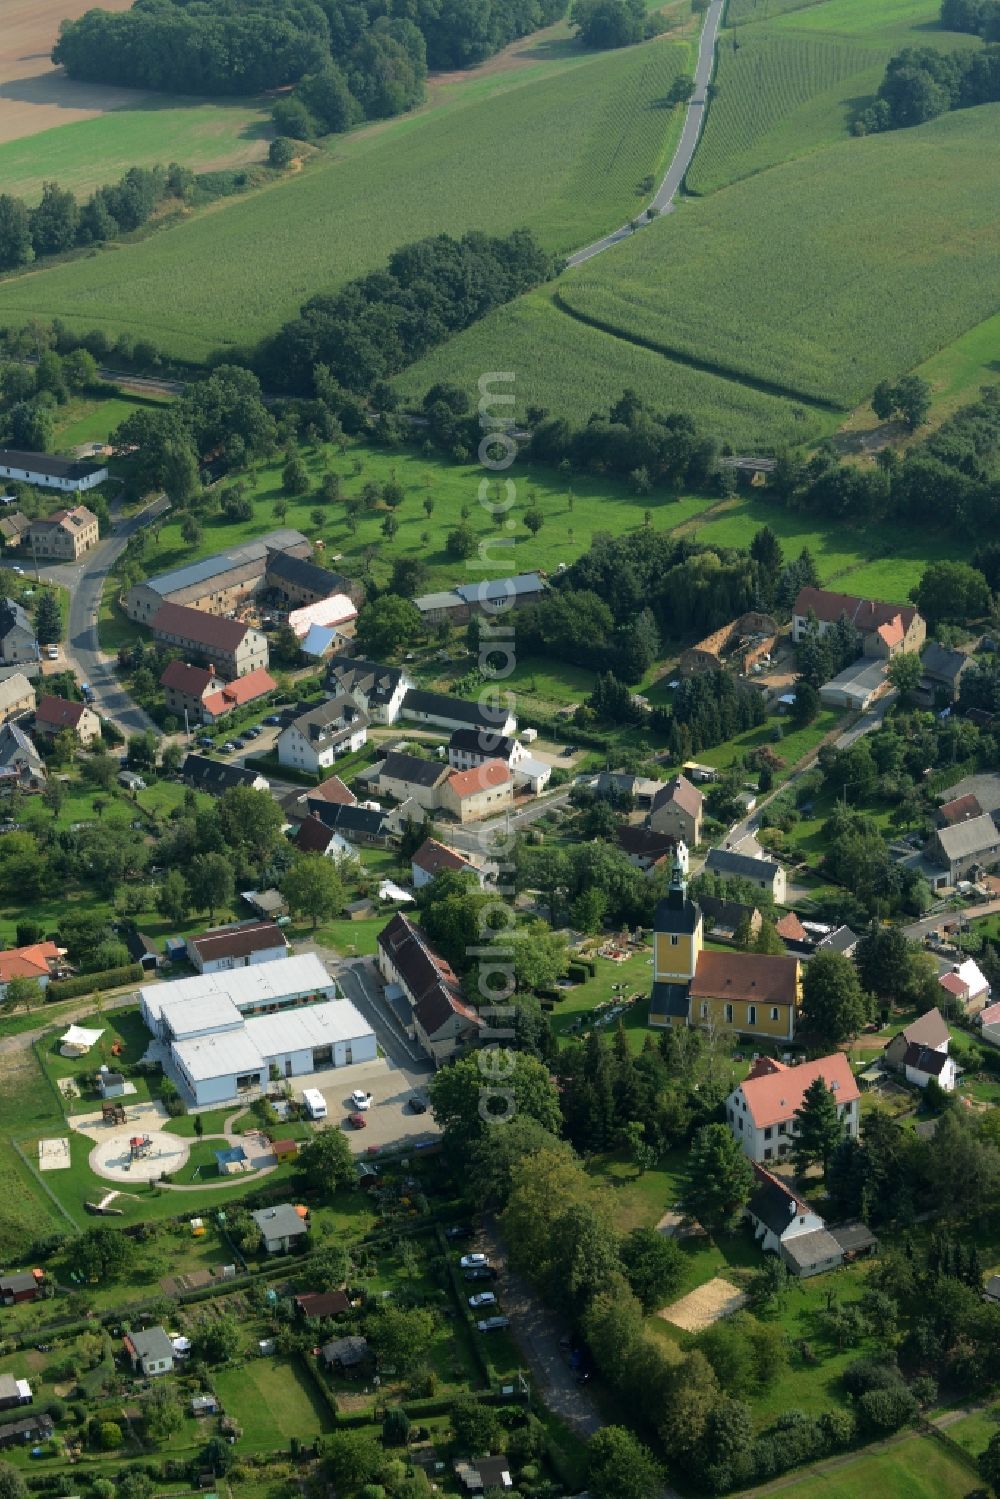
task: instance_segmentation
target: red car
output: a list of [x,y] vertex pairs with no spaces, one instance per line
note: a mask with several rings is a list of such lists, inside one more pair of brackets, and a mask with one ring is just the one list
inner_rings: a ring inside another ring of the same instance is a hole
[[349,1115],[349,1121],[354,1129],[364,1129],[367,1125],[367,1119],[364,1113],[356,1112]]

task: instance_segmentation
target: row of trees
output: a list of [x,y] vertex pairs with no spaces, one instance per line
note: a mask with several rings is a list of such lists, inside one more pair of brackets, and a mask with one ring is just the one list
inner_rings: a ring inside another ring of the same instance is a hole
[[940,15],[942,27],[948,30],[976,34],[990,41],[1000,41],[1000,0],[942,0]]
[[517,230],[501,238],[470,231],[459,239],[443,234],[405,245],[392,255],[385,270],[351,281],[337,293],[317,295],[304,304],[299,315],[262,343],[255,356],[255,367],[270,390],[321,396],[331,380],[350,391],[364,395],[453,334],[483,317],[491,308],[508,301],[552,275],[556,264],[527,230]]
[[[97,380],[97,366],[92,356],[83,348],[63,357],[50,350],[42,354],[34,366],[17,363],[0,365],[0,444],[16,449],[40,452],[48,451],[53,438],[56,407],[66,403],[72,394],[89,389]],[[30,507],[30,493],[24,493],[25,504],[20,506],[31,518],[38,510]],[[30,486],[23,486],[22,491],[30,491]]]
[[31,208],[14,195],[0,193],[0,269],[17,269],[45,257],[64,253],[76,247],[104,242],[140,228],[150,218],[157,206],[167,198],[187,199],[195,182],[194,174],[173,162],[167,167],[130,167],[117,183],[98,188],[84,203],[79,203],[72,192],[51,181],[44,184],[40,202]]
[[540,462],[571,467],[598,474],[612,474],[631,479],[638,492],[648,492],[650,488],[667,483],[703,487],[716,476],[718,445],[714,438],[699,431],[694,419],[685,413],[657,411],[649,406],[634,390],[626,389],[605,415],[594,413],[584,425],[574,426],[567,418],[551,416],[542,408],[530,409],[526,418],[531,429],[530,456]]
[[198,94],[253,94],[290,84],[336,65],[349,73],[357,99],[369,92],[376,97],[387,79],[398,81],[401,61],[419,66],[421,80],[427,68],[459,68],[480,62],[513,40],[561,17],[566,0],[483,0],[473,7],[458,0],[413,0],[395,17],[377,0],[254,0],[236,7],[224,0],[138,0],[129,11],[119,14],[93,9],[76,21],[63,23],[53,56],[71,76],[106,83]]
[[975,106],[1000,100],[1000,47],[987,46],[980,50],[944,53],[933,48],[907,48],[890,59],[875,102],[861,113],[855,123],[856,134],[867,134],[919,125],[949,110]]

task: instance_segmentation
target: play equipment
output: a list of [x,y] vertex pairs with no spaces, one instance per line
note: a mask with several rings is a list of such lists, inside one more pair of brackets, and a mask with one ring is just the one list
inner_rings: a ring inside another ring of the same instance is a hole
[[149,1156],[152,1147],[152,1143],[148,1134],[132,1137],[129,1142],[131,1161],[143,1159]]
[[123,1124],[127,1121],[125,1107],[120,1103],[113,1100],[105,1100],[102,1104],[102,1123],[112,1125]]

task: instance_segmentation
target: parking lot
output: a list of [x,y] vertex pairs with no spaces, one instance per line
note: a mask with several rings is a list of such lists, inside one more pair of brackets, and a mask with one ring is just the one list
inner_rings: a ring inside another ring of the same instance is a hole
[[[373,1148],[383,1148],[429,1141],[437,1138],[440,1131],[429,1110],[423,1114],[413,1113],[409,1100],[416,1094],[426,1101],[427,1073],[403,1068],[383,1057],[371,1062],[361,1063],[339,1070],[296,1079],[296,1096],[303,1088],[315,1087],[323,1094],[328,1110],[327,1123],[344,1128],[353,1151],[360,1155]],[[357,1129],[349,1123],[349,1116],[357,1111],[349,1096],[355,1090],[371,1093],[372,1099],[369,1109],[363,1111],[366,1127]]]

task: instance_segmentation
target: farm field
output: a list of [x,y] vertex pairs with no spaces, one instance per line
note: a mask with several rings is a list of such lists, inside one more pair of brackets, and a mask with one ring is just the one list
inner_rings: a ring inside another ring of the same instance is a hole
[[6,191],[33,203],[39,199],[43,182],[53,180],[82,197],[100,185],[114,181],[133,165],[151,166],[176,161],[196,172],[213,170],[263,159],[273,131],[267,111],[256,101],[205,101],[155,95],[141,97],[141,102],[130,108],[117,109],[96,118],[51,128],[27,138],[0,145],[0,177]]
[[779,1490],[788,1499],[855,1499],[862,1494],[877,1493],[881,1499],[963,1499],[976,1486],[974,1475],[932,1438],[908,1434],[901,1438],[846,1459],[821,1464],[808,1470],[796,1479],[782,1479],[779,1485],[752,1491],[759,1496]]
[[[813,445],[836,429],[836,414],[759,390],[742,381],[692,368],[625,337],[617,337],[575,319],[558,308],[551,288],[543,288],[495,311],[405,371],[395,383],[406,400],[416,401],[437,381],[450,381],[473,393],[483,370],[502,369],[515,371],[516,411],[520,415],[531,402],[581,423],[596,409],[606,409],[624,388],[635,388],[656,409],[689,412],[703,429],[738,448],[756,449],[761,445]],[[610,251],[609,260],[630,252],[631,245]]]
[[[59,316],[78,331],[98,325],[114,335],[126,330],[152,339],[173,356],[199,361],[216,348],[248,345],[295,312],[304,299],[381,266],[394,248],[447,226],[455,234],[472,227],[496,233],[527,225],[554,251],[566,251],[616,225],[640,207],[642,180],[658,173],[681,115],[658,107],[672,80],[688,66],[689,44],[662,40],[592,59],[553,78],[522,84],[436,115],[432,112],[395,122],[393,129],[364,132],[303,171],[245,198],[224,200],[208,210],[134,244],[111,245],[101,253],[0,282],[0,319]],[[502,164],[495,161],[496,142],[503,142]]]
[[[1000,122],[1000,105],[954,112],[919,128],[845,142],[732,187],[651,226],[611,256],[567,274],[560,286],[560,298],[572,312],[632,339],[804,398],[849,409],[880,379],[905,372],[995,312],[1000,256],[992,206],[1000,183],[1000,164],[984,145]],[[920,317],[899,317],[899,307],[921,307]]]

